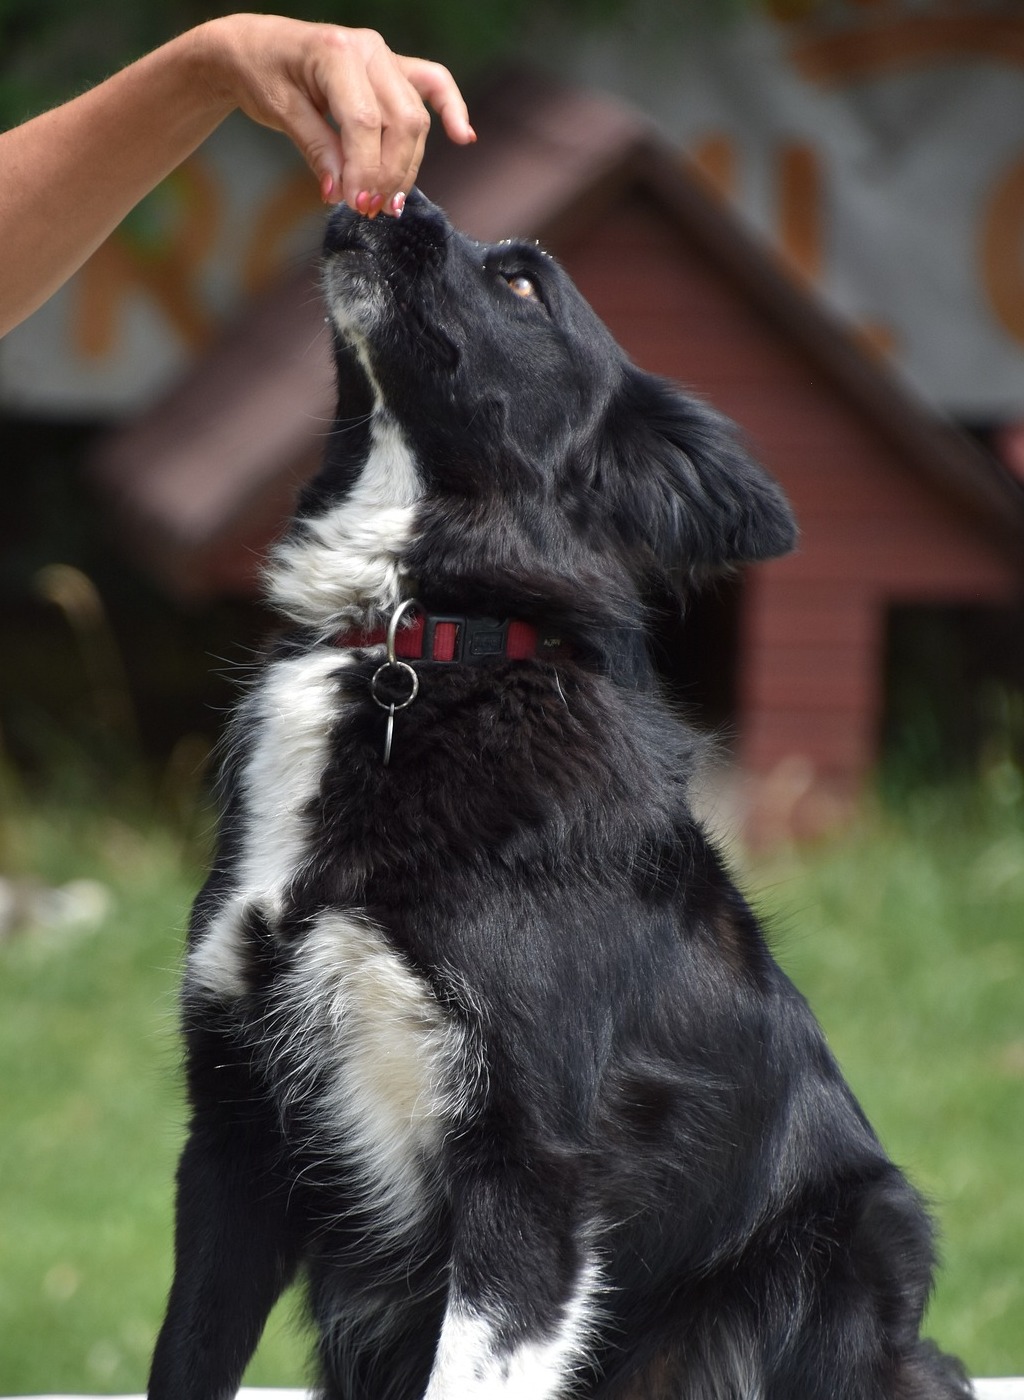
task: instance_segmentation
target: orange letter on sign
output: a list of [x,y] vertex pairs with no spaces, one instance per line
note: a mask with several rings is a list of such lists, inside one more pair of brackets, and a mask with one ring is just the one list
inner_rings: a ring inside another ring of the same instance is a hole
[[73,325],[75,347],[85,358],[99,358],[111,353],[116,345],[119,311],[124,298],[140,292],[154,300],[185,344],[195,351],[208,341],[213,323],[196,290],[201,262],[214,244],[220,220],[220,203],[216,186],[198,158],[187,162],[159,188],[173,197],[176,225],[170,234],[162,236],[151,249],[133,239],[124,226],[113,234],[83,267],[74,284],[77,297]]
[[999,321],[1015,340],[1024,343],[1024,157],[1013,164],[996,185],[982,220],[981,235],[981,262],[983,282],[991,305]]

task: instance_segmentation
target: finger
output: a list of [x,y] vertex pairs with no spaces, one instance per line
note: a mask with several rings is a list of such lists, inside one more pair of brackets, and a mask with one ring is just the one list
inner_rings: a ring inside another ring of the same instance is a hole
[[339,135],[312,103],[300,95],[296,95],[286,114],[282,115],[281,124],[284,130],[298,148],[319,182],[322,197],[326,203],[339,202],[343,197],[342,186],[343,152]]
[[395,193],[385,201],[384,211],[399,218],[404,209],[407,193],[415,186],[419,169],[423,158],[429,126],[429,120],[415,145],[411,160],[404,174],[399,181]]
[[335,29],[329,38],[324,65],[319,84],[331,115],[338,125],[343,164],[341,175],[342,197],[355,209],[360,192],[377,192],[381,159],[382,117],[379,103],[357,43],[347,30]]
[[430,126],[429,115],[419,95],[403,74],[390,50],[385,49],[371,60],[368,70],[380,107],[382,117],[381,160],[378,188],[388,204],[395,193],[408,190],[414,182],[423,154]]
[[401,184],[401,190],[406,193],[415,185],[424,154],[429,128],[429,120],[415,146],[412,161]]
[[455,80],[447,68],[440,64],[417,58],[398,56],[398,64],[405,76],[419,94],[438,114],[449,138],[459,144],[470,144],[476,140],[476,134],[470,122],[467,105]]

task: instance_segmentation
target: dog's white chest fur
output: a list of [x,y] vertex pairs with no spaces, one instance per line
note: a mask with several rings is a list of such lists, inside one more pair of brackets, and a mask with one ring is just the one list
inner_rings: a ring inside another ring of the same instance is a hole
[[371,422],[371,450],[359,478],[349,495],[336,507],[306,522],[304,532],[279,543],[274,549],[267,575],[268,596],[276,608],[302,625],[328,628],[361,621],[368,607],[390,611],[402,600],[405,582],[400,556],[414,529],[416,510],[422,491],[414,457],[396,423],[379,407]]
[[[461,1030],[445,1016],[424,980],[411,970],[361,910],[328,910],[291,941],[287,972],[276,982],[262,1040],[266,1067],[281,1104],[309,1138],[321,1160],[343,1160],[385,1228],[401,1229],[426,1208],[426,1169],[461,1103],[466,1061]],[[310,858],[317,799],[334,728],[345,711],[337,680],[352,658],[341,653],[320,651],[272,663],[244,712],[250,750],[241,778],[242,807],[240,841],[231,888],[196,941],[187,961],[186,996],[234,1003],[245,1013],[247,922],[257,913],[274,935],[292,882]]]
[[242,775],[239,849],[233,863],[231,888],[188,957],[187,987],[231,999],[246,991],[244,925],[250,911],[258,912],[273,927],[279,918],[287,889],[309,856],[311,807],[317,796],[328,755],[331,731],[339,716],[338,678],[351,659],[326,649],[276,662],[265,668],[260,685],[241,708],[238,726],[249,748]]
[[277,1073],[281,1100],[297,1102],[300,1118],[309,1115],[310,1135],[319,1150],[340,1157],[352,1172],[378,1226],[392,1232],[416,1221],[429,1205],[429,1169],[447,1129],[460,1114],[465,1061],[462,1030],[447,1018],[423,981],[390,948],[380,930],[360,914],[339,911],[322,914],[308,932],[280,988],[270,1033],[271,1071]]

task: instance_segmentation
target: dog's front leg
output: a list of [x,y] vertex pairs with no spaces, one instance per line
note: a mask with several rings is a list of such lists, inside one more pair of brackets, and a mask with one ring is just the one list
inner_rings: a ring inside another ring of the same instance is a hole
[[596,1259],[584,1241],[582,1228],[569,1216],[565,1196],[547,1187],[543,1168],[523,1168],[513,1182],[505,1169],[488,1179],[462,1185],[457,1199],[447,1305],[425,1400],[542,1400],[567,1394],[577,1373],[585,1367],[598,1304],[600,1281]]
[[236,1394],[244,1369],[262,1333],[268,1313],[294,1271],[296,1250],[288,1222],[288,1199],[274,1148],[237,1124],[206,1123],[197,1115],[179,1165],[175,1242],[175,1272],[166,1317],[155,1349],[148,1394],[150,1400],[226,1400]]

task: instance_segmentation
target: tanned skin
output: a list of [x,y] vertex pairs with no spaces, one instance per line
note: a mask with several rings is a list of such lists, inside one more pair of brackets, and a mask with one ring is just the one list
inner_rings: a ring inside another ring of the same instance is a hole
[[289,135],[314,173],[326,203],[346,202],[364,215],[400,212],[401,197],[415,182],[430,124],[427,103],[439,114],[448,138],[461,145],[476,140],[461,93],[448,70],[439,64],[393,53],[378,33],[264,15],[238,14],[215,19],[181,35],[67,103],[0,135],[0,335],[5,334],[52,295],[88,258],[134,206],[201,144],[231,111],[240,109],[257,122]]

